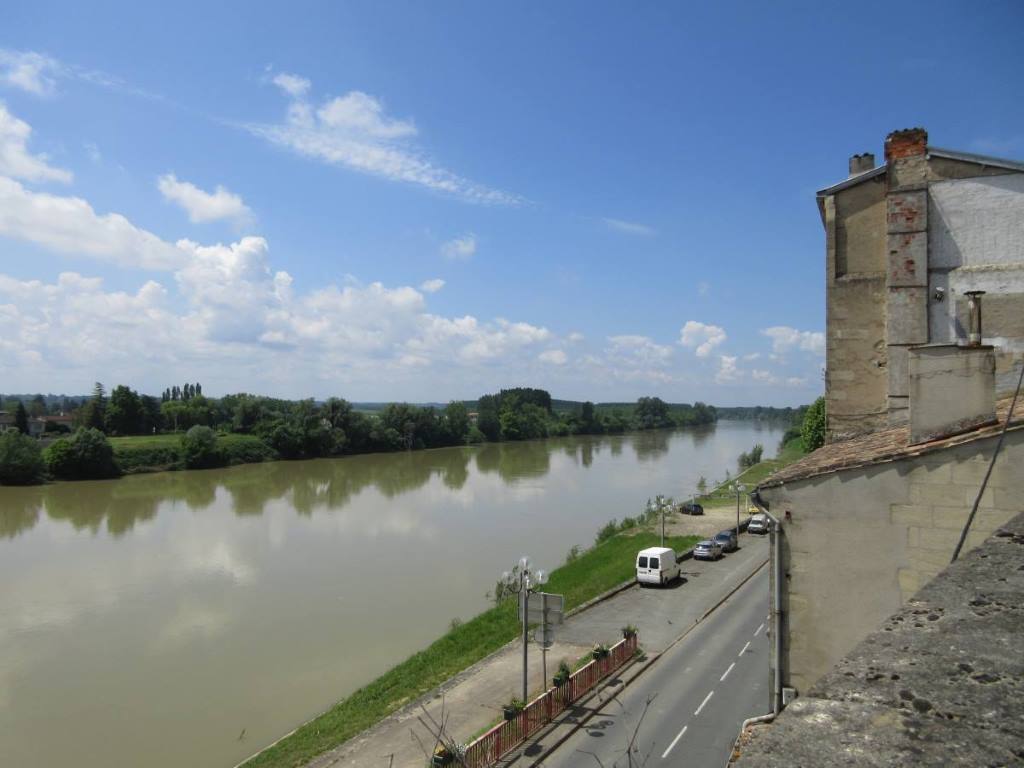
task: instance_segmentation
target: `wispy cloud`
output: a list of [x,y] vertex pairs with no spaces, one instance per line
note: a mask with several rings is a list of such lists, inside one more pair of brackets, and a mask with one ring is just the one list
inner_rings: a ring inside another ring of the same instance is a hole
[[517,205],[524,201],[517,195],[485,186],[456,174],[428,159],[414,143],[418,131],[412,120],[388,117],[381,101],[372,95],[357,90],[323,101],[317,108],[307,99],[311,86],[310,81],[298,75],[281,73],[270,79],[290,100],[284,121],[276,124],[250,124],[245,127],[255,135],[305,156],[355,171],[391,180],[418,185],[474,203],[500,205]]
[[57,92],[58,80],[76,80],[110,90],[154,100],[166,101],[163,96],[130,84],[118,76],[102,71],[65,63],[51,56],[33,51],[22,51],[0,47],[0,86],[15,88],[42,97],[50,96]]
[[184,209],[193,223],[198,223],[226,219],[232,219],[240,223],[246,223],[252,221],[252,212],[244,203],[241,197],[218,184],[212,194],[186,181],[179,181],[172,172],[158,178],[157,186],[165,199],[178,205]]
[[28,143],[31,137],[32,127],[9,112],[4,103],[0,100],[0,175],[21,179],[31,182],[39,182],[54,181],[69,184],[72,180],[71,172],[50,165],[45,154],[32,154],[28,149]]
[[653,236],[657,234],[656,230],[646,225],[614,218],[604,218],[603,221],[608,228],[622,233],[643,236]]
[[420,286],[420,290],[426,293],[435,293],[441,290],[445,286],[445,281],[439,278],[435,278],[423,282]]
[[442,255],[447,259],[454,261],[468,261],[475,255],[477,248],[477,243],[476,236],[472,233],[468,233],[462,236],[452,239],[442,244],[440,250]]

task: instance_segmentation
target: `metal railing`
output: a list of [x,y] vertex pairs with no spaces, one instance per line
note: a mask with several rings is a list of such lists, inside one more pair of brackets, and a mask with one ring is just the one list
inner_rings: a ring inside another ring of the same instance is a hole
[[637,648],[637,638],[635,634],[622,640],[610,649],[608,654],[602,658],[593,660],[572,674],[566,683],[549,689],[532,701],[514,718],[498,724],[467,746],[463,764],[468,768],[487,768],[494,765],[505,754],[522,743],[540,730],[555,717],[592,689],[603,679],[626,663],[634,654]]

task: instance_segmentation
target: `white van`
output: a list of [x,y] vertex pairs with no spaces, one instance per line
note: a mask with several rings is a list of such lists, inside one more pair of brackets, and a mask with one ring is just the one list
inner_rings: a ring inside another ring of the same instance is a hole
[[637,557],[636,564],[637,580],[640,585],[649,584],[666,584],[680,577],[681,569],[677,561],[676,555],[673,549],[661,547],[652,547],[640,551]]

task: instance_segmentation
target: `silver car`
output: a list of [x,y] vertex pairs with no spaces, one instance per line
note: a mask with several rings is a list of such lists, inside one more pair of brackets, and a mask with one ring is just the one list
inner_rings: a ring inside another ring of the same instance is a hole
[[719,542],[712,540],[704,540],[696,544],[693,551],[693,557],[696,559],[701,559],[716,560],[722,557],[723,548]]
[[769,526],[767,516],[763,514],[755,514],[750,519],[748,525],[747,532],[753,534],[764,534],[769,532]]

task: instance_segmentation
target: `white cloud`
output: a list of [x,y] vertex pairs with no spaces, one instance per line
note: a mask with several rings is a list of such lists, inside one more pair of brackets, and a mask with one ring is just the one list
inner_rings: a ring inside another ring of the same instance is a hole
[[47,56],[31,51],[18,51],[0,48],[0,84],[19,89],[40,96],[50,95],[55,89],[55,75],[62,69],[57,61]]
[[420,286],[420,290],[426,293],[435,293],[439,291],[444,287],[445,283],[443,279],[436,278],[424,281]]
[[761,358],[761,353],[753,353],[747,354],[742,357],[743,361],[749,362],[757,360]]
[[26,149],[32,133],[32,127],[9,112],[4,103],[0,100],[0,174],[33,182],[55,181],[69,184],[72,180],[72,172],[49,165],[46,155],[33,155]]
[[296,75],[285,73],[280,73],[272,78],[272,82],[279,87],[288,95],[296,99],[304,97],[308,92],[311,86],[311,82],[307,79]]
[[825,349],[825,338],[823,332],[800,331],[794,328],[786,326],[774,326],[760,331],[761,334],[772,339],[772,350],[775,355],[782,355],[793,348],[819,355],[824,355]]
[[786,379],[787,386],[798,388],[806,386],[808,382],[807,378],[801,377],[790,377]]
[[684,346],[694,348],[697,357],[708,357],[716,347],[726,341],[727,335],[722,327],[690,320],[681,328],[679,343]]
[[666,366],[672,355],[671,347],[658,344],[648,337],[640,335],[615,335],[607,338],[611,346],[605,351],[611,362],[619,364],[649,366]]
[[472,232],[467,234],[453,239],[442,244],[440,250],[442,255],[447,259],[455,261],[468,261],[475,255],[477,248],[477,242],[476,237]]
[[719,359],[720,365],[719,369],[715,376],[716,383],[730,383],[738,380],[740,376],[740,372],[737,368],[737,357],[734,356],[720,355]]
[[306,99],[310,86],[309,81],[296,75],[280,74],[272,79],[291,99],[284,122],[275,124],[250,124],[246,128],[256,135],[305,156],[367,174],[422,186],[476,203],[514,205],[523,202],[519,196],[473,182],[437,165],[425,157],[413,142],[418,132],[413,121],[388,117],[380,100],[362,91],[351,91],[343,96],[327,99],[317,109]]
[[656,230],[648,226],[639,223],[631,222],[613,218],[604,218],[603,221],[608,228],[626,234],[646,236],[652,236],[656,234]]
[[754,381],[756,381],[768,384],[774,384],[778,382],[778,379],[769,371],[761,369],[755,369],[751,371],[751,376]]
[[193,224],[223,219],[233,219],[240,222],[249,222],[252,217],[252,212],[244,203],[241,197],[218,184],[213,193],[207,192],[187,181],[179,181],[172,172],[158,178],[158,188],[165,199],[178,205],[185,210]]
[[97,214],[84,199],[29,191],[12,179],[0,177],[0,234],[32,242],[62,253],[90,256],[127,267],[154,269],[171,269],[182,264],[187,256],[182,250],[151,233],[135,226],[118,213]]
[[564,365],[567,361],[567,356],[564,351],[557,349],[553,349],[551,350],[546,350],[538,355],[538,359],[542,362],[558,365]]
[[570,343],[579,343],[585,340],[584,334],[575,331],[568,334],[567,339]]

